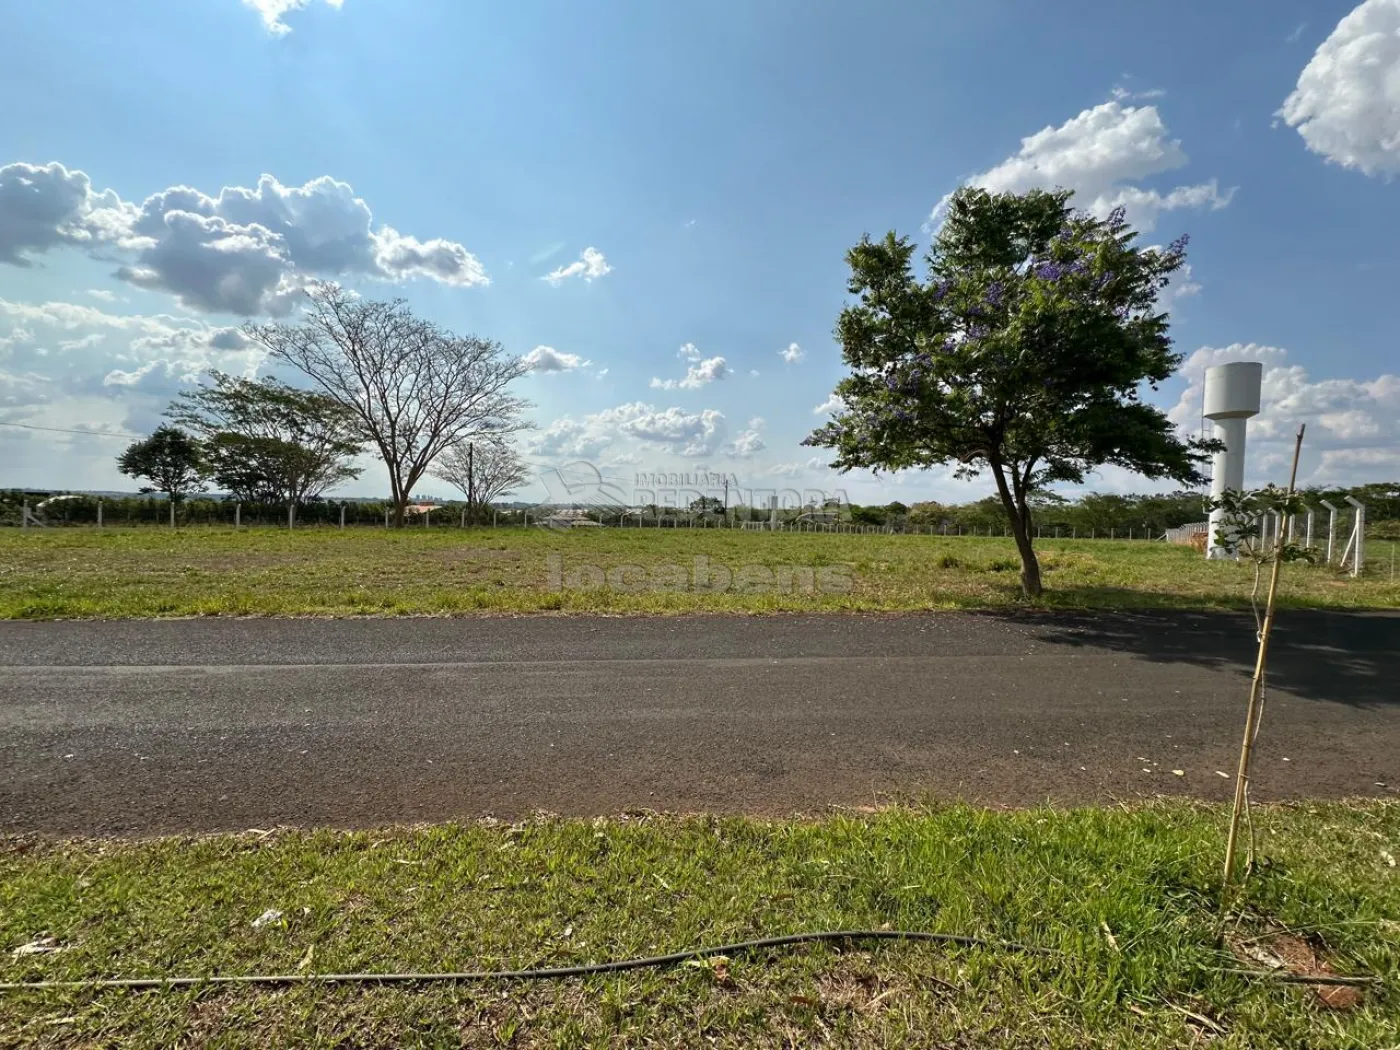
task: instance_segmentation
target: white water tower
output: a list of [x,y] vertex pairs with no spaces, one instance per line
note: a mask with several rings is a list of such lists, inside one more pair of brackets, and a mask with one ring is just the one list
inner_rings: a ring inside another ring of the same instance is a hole
[[[1260,412],[1263,364],[1257,361],[1239,361],[1212,367],[1207,370],[1205,378],[1203,415],[1214,422],[1214,438],[1225,446],[1223,450],[1214,454],[1211,495],[1217,499],[1228,489],[1243,490],[1247,419]],[[1207,544],[1207,557],[1213,559],[1234,557],[1226,548],[1216,545],[1216,529],[1224,511],[1211,511]]]

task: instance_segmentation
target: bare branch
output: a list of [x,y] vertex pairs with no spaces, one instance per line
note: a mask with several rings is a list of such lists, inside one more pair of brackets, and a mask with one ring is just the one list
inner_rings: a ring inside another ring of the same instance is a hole
[[433,475],[455,486],[466,495],[473,509],[487,506],[524,484],[530,477],[529,469],[509,443],[497,437],[484,440],[460,443],[442,454],[432,471]]
[[245,332],[265,347],[273,357],[295,366],[356,417],[386,464],[399,523],[411,491],[442,453],[463,442],[507,435],[524,427],[521,416],[529,403],[509,393],[509,385],[528,371],[518,357],[506,355],[500,344],[474,336],[458,336],[412,314],[402,299],[387,302],[362,299],[332,282],[310,285],[305,320],[300,324],[245,325]]

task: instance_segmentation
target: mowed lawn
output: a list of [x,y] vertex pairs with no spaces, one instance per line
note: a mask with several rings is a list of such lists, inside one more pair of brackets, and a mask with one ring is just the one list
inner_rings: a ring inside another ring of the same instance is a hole
[[[709,529],[599,529],[558,532],[540,529],[302,529],[196,527],[174,531],[151,527],[135,529],[9,529],[0,534],[0,618],[127,617],[210,615],[324,615],[564,612],[650,613],[845,610],[882,611],[1005,607],[1020,603],[1017,556],[1010,539],[905,535],[779,534]],[[1144,541],[1039,540],[1048,607],[1241,607],[1247,604],[1253,571],[1240,564],[1208,563],[1189,548]],[[1281,601],[1295,606],[1388,607],[1400,606],[1400,585],[1382,566],[1357,581],[1325,567],[1286,566]]]
[[[569,966],[810,930],[904,928],[1019,942],[1048,952],[889,942],[803,945],[613,975],[540,981],[388,986],[363,985],[0,992],[0,1046],[38,1048],[197,1046],[244,1047],[1016,1047],[1395,1047],[1400,1038],[1400,804],[1369,802],[1258,808],[1259,868],[1220,932],[1219,872],[1225,813],[1220,807],[1164,802],[1135,808],[994,812],[963,807],[849,813],[812,821],[649,817],[586,821],[552,819],[350,832],[277,830],[189,839],[55,841],[0,837],[0,982],[187,975],[445,971]],[[1356,1001],[1323,1004],[1315,988],[1251,975],[1281,958],[1276,936],[1286,931],[1340,975],[1380,979]]]

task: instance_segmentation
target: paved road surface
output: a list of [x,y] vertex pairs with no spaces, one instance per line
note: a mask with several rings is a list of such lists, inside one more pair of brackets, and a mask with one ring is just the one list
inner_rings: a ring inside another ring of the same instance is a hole
[[[524,813],[604,814],[639,808],[782,813],[929,794],[1003,804],[1092,801],[1160,792],[1227,798],[1241,720],[1254,644],[1243,617],[1221,614],[1046,616],[942,614],[922,616],[273,620],[0,624],[0,831],[87,833],[198,831],[292,824],[354,825]],[[1276,664],[1257,764],[1256,797],[1400,795],[1400,614],[1283,613],[1276,636]]]

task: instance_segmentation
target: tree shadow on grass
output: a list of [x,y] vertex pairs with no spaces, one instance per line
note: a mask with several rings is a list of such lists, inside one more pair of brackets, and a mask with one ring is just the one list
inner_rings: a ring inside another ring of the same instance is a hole
[[[1400,612],[1285,609],[1277,611],[1269,648],[1268,686],[1305,698],[1362,707],[1400,705]],[[1254,618],[1249,612],[1182,610],[1108,610],[1101,612],[988,612],[987,616],[1014,619],[1038,641],[1049,644],[1122,653],[1155,662],[1182,662],[1233,673],[1246,681],[1253,673],[1257,651]]]

